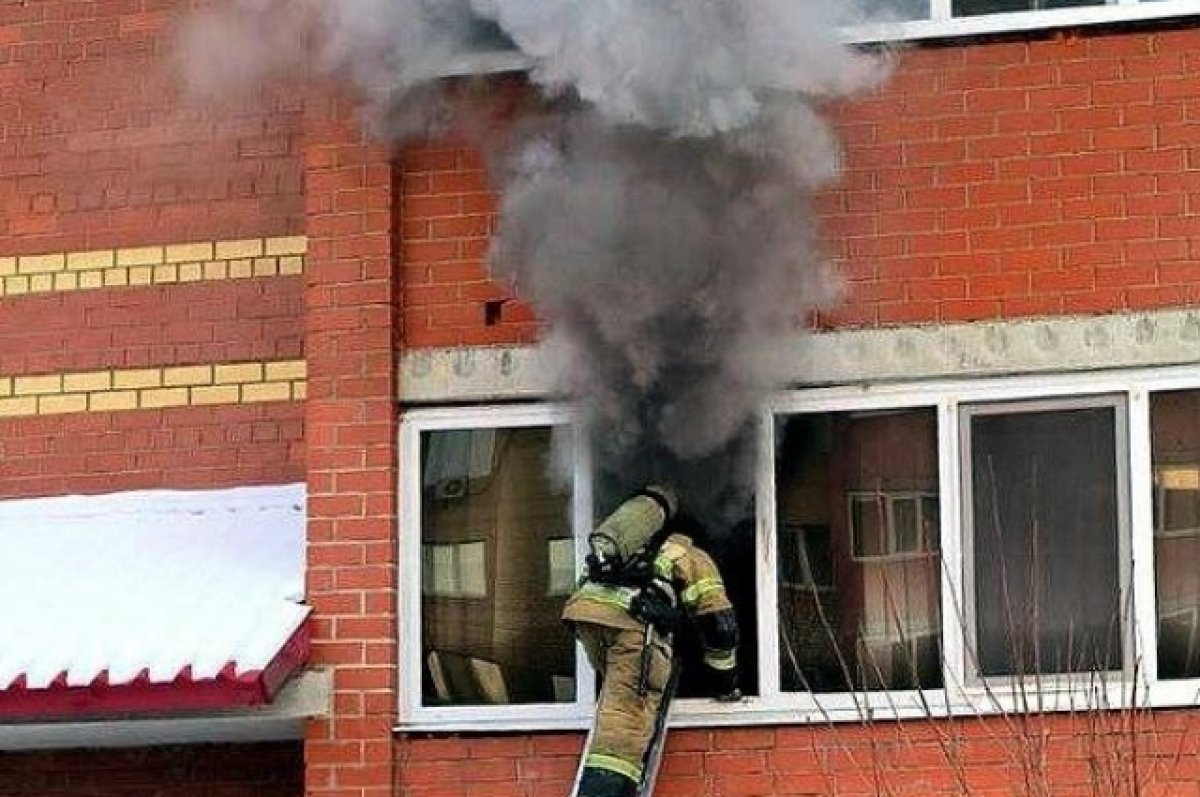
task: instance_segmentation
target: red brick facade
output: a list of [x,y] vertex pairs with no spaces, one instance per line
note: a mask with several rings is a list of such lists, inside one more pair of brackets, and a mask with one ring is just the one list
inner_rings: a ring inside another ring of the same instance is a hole
[[[0,296],[0,377],[301,359],[307,361],[307,398],[0,418],[0,497],[161,487],[186,488],[307,481],[309,493],[308,601],[315,607],[315,665],[334,669],[333,715],[308,727],[302,769],[294,745],[0,756],[0,795],[305,794],[324,797],[557,797],[566,793],[583,737],[578,733],[396,734],[398,667],[397,590],[410,568],[398,569],[397,372],[404,349],[537,342],[540,327],[532,311],[487,279],[483,263],[496,220],[496,199],[478,153],[456,142],[430,142],[395,153],[358,129],[350,102],[326,92],[271,91],[219,110],[186,108],[180,101],[164,57],[184,3],[167,0],[39,0],[0,6],[0,257],[306,235],[304,274]],[[848,300],[821,318],[824,327],[868,327],[1194,306],[1200,302],[1200,81],[1200,30],[1184,26],[913,47],[897,53],[895,75],[881,91],[831,109],[845,144],[845,176],[817,201],[825,246],[848,282]],[[1149,795],[1200,797],[1196,713],[1167,712],[1036,718],[690,730],[673,734],[659,797],[894,794],[1057,795],[1130,794],[1114,761],[1130,752],[1126,722],[1138,721]]]

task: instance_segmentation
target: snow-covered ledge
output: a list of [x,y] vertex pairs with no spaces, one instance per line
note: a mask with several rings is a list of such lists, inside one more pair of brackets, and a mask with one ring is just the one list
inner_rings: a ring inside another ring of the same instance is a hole
[[243,743],[303,739],[305,721],[311,718],[330,716],[332,696],[332,672],[325,670],[309,670],[294,677],[280,692],[273,703],[259,708],[239,709],[195,715],[146,719],[100,718],[83,721],[39,722],[0,724],[0,752],[78,748],[103,748],[202,743]]
[[[1048,318],[828,332],[798,336],[779,361],[780,382],[796,387],[873,383],[891,381],[1080,371],[1129,367],[1149,367],[1200,363],[1200,308],[1097,316]],[[549,354],[540,347],[480,347],[457,349],[431,349],[406,352],[400,365],[399,398],[405,404],[434,404],[542,399],[554,396],[554,377]]]

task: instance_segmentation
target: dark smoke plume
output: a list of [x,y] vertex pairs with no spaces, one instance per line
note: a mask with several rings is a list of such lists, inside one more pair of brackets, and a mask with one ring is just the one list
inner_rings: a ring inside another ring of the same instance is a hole
[[[257,35],[256,24],[271,32],[306,30],[316,54],[305,66],[354,81],[375,120],[412,118],[403,108],[431,100],[427,90],[460,56],[502,36],[532,62],[531,79],[547,99],[536,120],[518,124],[494,168],[502,193],[501,222],[489,263],[494,276],[533,304],[550,326],[549,345],[559,355],[563,390],[588,410],[604,492],[622,490],[647,477],[677,480],[710,517],[747,496],[755,409],[777,384],[773,365],[806,313],[835,299],[839,285],[813,242],[810,196],[838,172],[838,151],[833,134],[816,112],[817,103],[868,89],[884,78],[885,63],[841,44],[839,27],[851,21],[847,0],[294,0],[245,0],[239,5],[198,20],[190,29],[189,75],[204,74],[206,40]],[[236,64],[242,74],[302,64],[289,47],[277,47],[259,64]]]

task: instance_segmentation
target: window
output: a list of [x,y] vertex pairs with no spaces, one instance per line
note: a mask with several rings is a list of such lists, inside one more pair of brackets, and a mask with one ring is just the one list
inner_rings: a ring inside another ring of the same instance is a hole
[[776,495],[781,557],[779,587],[780,680],[783,690],[816,693],[888,689],[932,688],[940,685],[938,658],[940,627],[940,569],[935,555],[938,533],[936,522],[937,482],[936,413],[927,409],[901,411],[800,414],[778,417],[782,434],[776,457]]
[[1200,613],[1200,452],[1200,390],[1161,391],[1151,397],[1150,410],[1154,506],[1154,550],[1158,635],[1158,675],[1160,679],[1170,680],[1200,677],[1200,655],[1197,617]]
[[406,702],[419,715],[435,717],[472,716],[483,710],[498,718],[528,705],[565,716],[583,711],[577,687],[580,675],[574,642],[559,620],[565,595],[569,592],[576,564],[574,474],[558,474],[557,462],[571,462],[572,428],[560,418],[543,410],[532,417],[519,411],[489,413],[469,423],[438,414],[407,429],[407,505],[414,507],[406,556],[420,556],[420,577],[408,580],[406,599],[415,609],[415,621],[405,631],[420,659],[411,662]]
[[975,35],[1047,28],[1116,23],[1194,15],[1198,11],[1192,0],[869,0],[862,4],[860,17],[866,22],[847,29],[847,39],[859,42]]
[[[753,698],[735,709],[683,696],[676,711],[687,724],[821,721],[1030,710],[1068,710],[1125,705],[1193,706],[1200,689],[1200,368],[1155,369],[800,390],[778,396],[763,409],[755,516],[734,523],[712,552],[723,570],[745,631],[741,655]],[[567,409],[536,406],[412,411],[404,423],[401,438],[404,520],[402,652],[406,726],[456,729],[581,727],[587,723],[596,681],[557,619],[586,549],[586,532],[605,506],[593,506],[590,462]]]
[[1073,673],[1104,673],[1122,668],[1128,613],[1122,611],[1128,581],[1122,557],[1125,521],[1121,504],[1122,480],[1118,462],[1123,404],[1119,398],[1076,399],[1008,404],[969,404],[962,408],[966,545],[970,583],[973,589],[971,633],[978,675],[1036,677]]

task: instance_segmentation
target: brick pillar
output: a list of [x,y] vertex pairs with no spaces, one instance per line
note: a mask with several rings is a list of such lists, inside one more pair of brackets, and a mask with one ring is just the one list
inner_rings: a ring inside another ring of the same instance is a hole
[[306,207],[309,244],[305,291],[308,382],[306,437],[308,448],[308,597],[315,609],[315,664],[334,668],[335,702],[332,719],[311,722],[306,741],[306,795],[330,797],[390,797],[393,777],[392,732],[396,716],[397,463],[395,445],[396,399],[396,353],[394,346],[396,267],[392,231],[392,158],[389,148],[364,138],[345,99],[322,97],[313,101],[306,115]]

